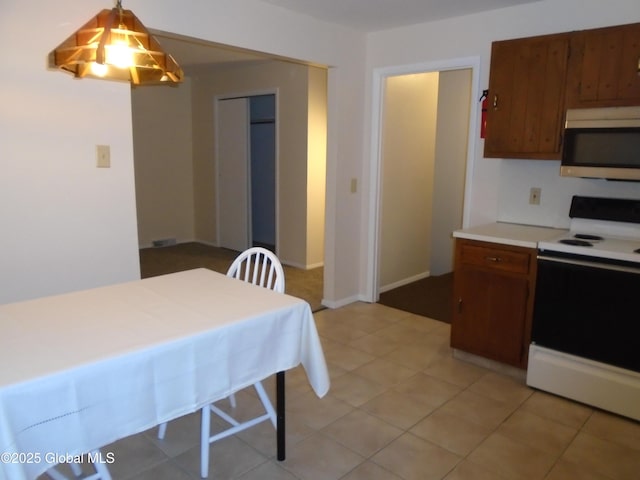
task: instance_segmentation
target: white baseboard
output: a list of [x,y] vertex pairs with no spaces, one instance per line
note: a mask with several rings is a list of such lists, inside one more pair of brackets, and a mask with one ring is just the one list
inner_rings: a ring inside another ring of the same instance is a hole
[[[187,243],[193,243],[193,242],[206,244],[211,246],[215,246],[214,244],[193,239],[174,239],[176,240],[174,245],[177,245]],[[139,249],[152,248],[164,248],[162,247],[157,247],[152,243],[149,243],[145,244],[139,244]]]
[[334,301],[328,301],[323,299],[321,303],[328,308],[333,309],[339,308],[356,302],[362,301],[360,294],[355,296],[349,297],[342,299]]
[[415,275],[387,285],[381,286],[378,293],[383,293],[390,290],[409,284],[422,279],[426,278],[430,276],[430,271],[426,271],[417,275]]
[[189,240],[189,242],[194,242],[209,246],[218,248],[219,247],[216,243],[207,241],[199,240],[193,239],[195,240]]
[[309,270],[320,267],[322,267],[325,265],[321,262],[316,264],[306,265],[300,264],[293,262],[288,262],[285,260],[281,259],[281,263],[284,265],[305,270]]

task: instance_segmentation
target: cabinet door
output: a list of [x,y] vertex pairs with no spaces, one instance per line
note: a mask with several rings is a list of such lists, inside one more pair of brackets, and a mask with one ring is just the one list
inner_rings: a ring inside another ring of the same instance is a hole
[[481,356],[512,365],[522,367],[524,355],[523,350],[527,307],[528,287],[528,278],[516,277],[470,267],[464,267],[456,272],[456,284],[454,290],[454,299],[455,303],[451,331],[451,346]]
[[569,108],[630,105],[640,105],[640,23],[620,26],[576,32],[571,41],[571,58],[569,64],[569,80],[567,102]]
[[569,37],[567,33],[496,42],[492,44],[486,135],[484,157],[558,159],[561,153],[560,142],[563,119]]

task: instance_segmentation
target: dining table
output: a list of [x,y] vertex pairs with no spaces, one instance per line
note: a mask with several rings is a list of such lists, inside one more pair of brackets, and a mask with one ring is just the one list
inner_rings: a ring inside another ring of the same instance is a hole
[[[204,268],[191,270],[24,301],[0,305],[0,480],[34,479],[58,463],[65,463],[119,440],[188,414],[272,375],[277,375],[277,429],[278,459],[284,459],[284,372],[301,364],[316,395],[321,398],[329,391],[330,383],[325,357],[310,307],[304,300],[250,284]],[[107,453],[103,457],[109,462],[118,462]]]

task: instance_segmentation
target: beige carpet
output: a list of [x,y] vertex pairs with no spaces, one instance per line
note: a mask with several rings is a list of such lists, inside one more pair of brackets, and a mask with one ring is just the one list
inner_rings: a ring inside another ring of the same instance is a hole
[[[172,246],[140,249],[140,258],[141,276],[144,278],[202,267],[211,269],[225,274],[238,252],[231,250],[209,246],[204,244],[192,242]],[[304,299],[309,303],[313,312],[324,308],[321,304],[323,288],[323,268],[304,270],[284,265],[285,277],[285,290],[287,294]]]

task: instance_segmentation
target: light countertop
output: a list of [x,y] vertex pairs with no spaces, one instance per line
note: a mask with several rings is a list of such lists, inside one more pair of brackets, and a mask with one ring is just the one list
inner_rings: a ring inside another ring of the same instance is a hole
[[509,223],[498,222],[477,226],[459,230],[453,232],[453,237],[517,246],[529,248],[537,248],[537,242],[544,241],[560,236],[568,230],[562,229]]

